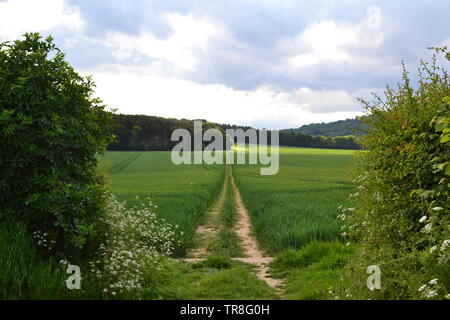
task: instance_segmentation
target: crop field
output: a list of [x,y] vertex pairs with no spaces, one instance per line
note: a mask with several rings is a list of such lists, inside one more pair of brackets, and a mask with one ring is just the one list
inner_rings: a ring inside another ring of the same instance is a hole
[[173,164],[170,157],[170,152],[108,152],[101,158],[101,164],[106,172],[112,192],[122,201],[126,201],[128,205],[138,205],[148,197],[157,206],[155,210],[158,215],[174,225],[178,225],[183,234],[180,238],[181,243],[177,249],[177,255],[182,255],[191,242],[202,213],[216,197],[222,185],[225,166],[182,165],[178,166]]
[[[298,248],[314,240],[332,241],[338,238],[340,225],[336,218],[339,207],[354,187],[348,174],[348,165],[354,151],[345,150],[315,149],[280,147],[280,169],[278,175],[268,176],[261,176],[259,172],[260,165],[234,165],[233,170],[237,184],[242,193],[243,199],[251,216],[255,234],[264,249],[271,253],[277,253],[289,248]],[[125,200],[130,205],[139,204],[148,197],[157,206],[156,211],[160,216],[175,225],[179,225],[184,234],[176,254],[182,255],[192,242],[196,227],[199,223],[202,213],[213,201],[218,194],[223,180],[225,166],[177,165],[172,164],[169,152],[108,152],[101,161],[106,171],[112,191],[120,200]]]
[[277,253],[289,248],[299,248],[313,240],[333,241],[337,239],[340,232],[340,226],[337,218],[338,210],[354,187],[348,172],[349,163],[352,157],[353,151],[342,150],[297,148],[280,147],[280,168],[277,175],[269,176],[260,176],[259,165],[235,165],[233,169],[236,180],[252,220],[255,234],[264,249],[272,253]]

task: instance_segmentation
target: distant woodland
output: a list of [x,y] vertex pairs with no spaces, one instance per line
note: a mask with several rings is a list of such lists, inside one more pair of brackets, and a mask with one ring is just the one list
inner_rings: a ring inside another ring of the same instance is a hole
[[334,137],[354,135],[362,135],[364,131],[368,127],[362,120],[358,119],[348,119],[327,123],[316,123],[305,125],[297,129],[292,129],[299,132],[310,135],[319,135],[323,136]]
[[[171,150],[178,142],[171,142],[171,133],[176,129],[187,129],[193,137],[194,127],[194,120],[166,118],[153,116],[141,115],[133,115],[115,114],[114,119],[116,124],[115,129],[116,141],[109,146],[109,151],[154,151]],[[340,123],[336,125],[328,124],[315,124],[307,130],[313,130],[310,128],[317,128],[316,131],[324,132],[324,134],[317,135],[307,134],[303,132],[307,126],[304,126],[298,129],[288,129],[280,131],[280,145],[288,146],[322,148],[349,149],[360,149],[360,147],[355,141],[355,132],[348,129],[344,129],[345,125]],[[246,130],[251,127],[213,123],[203,120],[203,131],[212,128],[216,128],[224,133],[226,129],[241,129]],[[341,122],[349,124],[356,123],[360,126],[359,120],[346,120]],[[341,136],[337,136],[336,133],[346,133]],[[325,128],[329,128],[328,132]]]

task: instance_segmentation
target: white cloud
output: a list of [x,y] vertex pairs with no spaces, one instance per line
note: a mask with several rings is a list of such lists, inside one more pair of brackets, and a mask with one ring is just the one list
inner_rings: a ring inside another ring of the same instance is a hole
[[61,30],[73,32],[80,32],[83,28],[83,24],[78,7],[70,5],[64,0],[41,0],[37,1],[23,0],[8,0],[4,2],[0,2],[0,39],[5,40],[12,40],[17,38],[26,32],[38,32],[59,31]]
[[[252,91],[236,90],[220,84],[203,85],[190,81],[137,72],[136,69],[110,65],[105,69],[86,70],[85,74],[92,74],[97,85],[96,94],[102,98],[109,106],[119,108],[118,112],[130,114],[143,114],[169,117],[194,119],[199,118],[221,123],[226,123],[266,127],[270,129],[293,127],[312,122],[332,121],[352,117],[362,112],[350,111],[343,111],[333,112],[333,106],[346,106],[355,104],[353,97],[344,91],[335,90],[327,91],[316,91],[306,88],[302,88],[289,92],[280,92],[268,87],[261,87]],[[320,113],[312,112],[318,108],[328,107],[330,111]]]
[[373,57],[355,54],[355,51],[362,49],[366,52],[379,46],[382,42],[384,38],[384,33],[379,29],[369,28],[365,19],[355,24],[338,24],[332,20],[315,23],[298,35],[293,41],[283,42],[282,47],[294,53],[288,59],[288,63],[295,68],[303,68],[317,65],[323,62],[345,62],[355,66],[376,66],[381,62]]
[[165,16],[173,31],[169,37],[165,39],[160,39],[156,37],[148,30],[143,30],[138,36],[132,36],[117,32],[109,34],[106,39],[106,44],[113,48],[115,57],[121,60],[131,59],[135,62],[139,62],[142,57],[147,57],[160,59],[171,63],[175,68],[183,70],[193,70],[197,63],[199,63],[206,50],[206,44],[212,38],[219,35],[223,30],[206,20],[187,15],[186,16],[176,13],[170,13]]

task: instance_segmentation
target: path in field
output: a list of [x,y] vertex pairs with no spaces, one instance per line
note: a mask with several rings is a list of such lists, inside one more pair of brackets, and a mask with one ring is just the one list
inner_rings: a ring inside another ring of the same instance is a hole
[[225,201],[227,189],[227,184],[229,177],[228,167],[227,169],[223,185],[218,198],[212,208],[206,212],[203,220],[202,224],[197,227],[195,238],[194,237],[195,248],[189,251],[187,255],[189,257],[186,261],[193,259],[202,259],[206,257],[208,253],[208,248],[210,244],[215,238],[219,230],[220,225],[219,216]]
[[219,218],[219,214],[224,204],[228,183],[228,179],[231,179],[236,210],[238,218],[235,228],[235,232],[241,240],[241,244],[245,257],[241,258],[232,258],[232,259],[257,266],[257,274],[258,278],[264,281],[275,290],[282,297],[282,292],[280,288],[283,280],[270,277],[268,264],[273,260],[273,257],[267,256],[259,249],[257,241],[252,234],[252,227],[250,218],[248,212],[243,203],[242,198],[231,171],[231,166],[228,165],[227,167],[223,186],[218,199],[212,209],[206,212],[205,223],[197,228],[196,243],[196,248],[188,253],[188,258],[183,260],[187,262],[196,262],[204,260],[208,253],[208,241],[214,238],[218,231],[220,225]]
[[241,240],[242,247],[246,258],[234,258],[237,260],[252,264],[257,265],[258,269],[258,277],[266,282],[270,286],[277,290],[278,293],[281,294],[280,286],[282,285],[282,280],[273,278],[270,277],[268,264],[274,259],[271,257],[265,256],[261,250],[259,249],[257,241],[252,234],[252,227],[250,218],[247,210],[244,205],[238,188],[235,183],[234,177],[232,175],[231,179],[238,216],[238,220],[236,224],[236,232]]

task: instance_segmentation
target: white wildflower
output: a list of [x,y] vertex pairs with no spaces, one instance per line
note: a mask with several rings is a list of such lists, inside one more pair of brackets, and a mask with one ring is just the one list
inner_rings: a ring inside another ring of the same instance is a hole
[[432,229],[433,225],[432,223],[428,223],[423,229],[423,230],[425,233],[429,233]]
[[429,284],[432,285],[436,285],[438,283],[438,279],[436,278],[431,280],[430,280]]
[[450,239],[446,240],[443,241],[443,242],[440,250],[443,251],[445,251],[450,245]]
[[421,223],[425,222],[428,218],[426,215],[424,216],[422,216],[419,221]]
[[432,298],[437,296],[437,291],[432,289],[431,289],[427,291],[426,292],[424,296],[427,298]]

